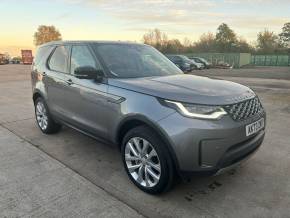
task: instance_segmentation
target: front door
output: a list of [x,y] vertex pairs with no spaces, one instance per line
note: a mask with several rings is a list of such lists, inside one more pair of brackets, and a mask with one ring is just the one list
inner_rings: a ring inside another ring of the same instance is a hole
[[108,114],[107,90],[108,86],[107,84],[90,79],[79,79],[74,76],[74,72],[77,67],[90,66],[102,70],[102,68],[96,57],[95,57],[88,46],[84,45],[73,45],[71,51],[70,74],[65,75],[65,79],[67,83],[67,89],[66,91],[68,94],[65,100],[66,109],[71,115],[71,120],[72,124],[79,128],[83,130],[88,131],[92,134],[106,138],[107,136],[107,120]]

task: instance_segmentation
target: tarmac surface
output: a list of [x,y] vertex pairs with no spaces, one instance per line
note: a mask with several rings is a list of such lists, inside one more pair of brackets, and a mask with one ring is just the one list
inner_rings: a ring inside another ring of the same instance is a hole
[[[2,65],[0,70],[0,217],[5,216],[11,217],[32,215],[45,217],[58,216],[74,217],[79,215],[88,216],[95,217],[98,211],[102,216],[117,217],[121,216],[132,217],[142,215],[146,217],[289,217],[290,211],[290,84],[290,68],[263,68],[231,70],[208,70],[196,71],[192,73],[235,81],[249,86],[257,92],[267,112],[267,128],[265,140],[258,152],[244,164],[236,169],[224,174],[213,177],[194,177],[190,183],[180,182],[169,192],[158,196],[153,196],[143,193],[130,182],[123,168],[119,151],[114,146],[101,143],[65,126],[57,135],[43,135],[35,123],[31,93],[30,74],[30,67],[21,65]],[[264,72],[268,72],[265,80],[259,77]]]

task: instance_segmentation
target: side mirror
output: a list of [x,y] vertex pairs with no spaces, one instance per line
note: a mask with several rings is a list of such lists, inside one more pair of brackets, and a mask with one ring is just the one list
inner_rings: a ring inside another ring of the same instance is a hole
[[104,74],[102,70],[98,70],[95,68],[91,66],[84,66],[80,67],[77,67],[74,71],[75,78],[76,77],[80,79],[93,79],[97,81],[102,81]]

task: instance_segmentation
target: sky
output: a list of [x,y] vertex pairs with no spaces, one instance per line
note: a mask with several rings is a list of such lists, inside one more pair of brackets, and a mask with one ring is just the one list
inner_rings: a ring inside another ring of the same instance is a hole
[[193,41],[197,41],[203,33],[210,32],[215,33],[218,26],[222,23],[226,23],[240,36],[252,43],[256,40],[257,33],[266,29],[279,33],[284,23],[290,22],[290,0],[183,0],[65,0],[24,0],[20,1],[12,0],[0,0],[0,53],[8,52],[13,56],[20,54],[20,49],[35,49],[33,42],[33,35],[39,25],[53,25],[61,32],[63,40],[111,40],[134,41],[141,42],[143,34],[152,29],[157,28],[167,33],[169,38],[177,38],[182,41],[186,37]]

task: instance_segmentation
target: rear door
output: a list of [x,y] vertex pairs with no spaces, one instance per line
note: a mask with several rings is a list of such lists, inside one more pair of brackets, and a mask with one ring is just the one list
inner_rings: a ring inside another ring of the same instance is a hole
[[73,45],[71,51],[70,70],[70,74],[66,74],[65,78],[67,85],[66,90],[67,94],[65,100],[65,110],[70,114],[72,125],[98,136],[103,136],[101,137],[106,138],[107,134],[107,120],[108,112],[107,91],[108,85],[103,82],[98,82],[92,79],[79,79],[74,76],[74,72],[77,67],[90,66],[100,70],[103,70],[100,63],[87,45]]

